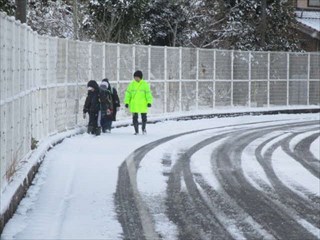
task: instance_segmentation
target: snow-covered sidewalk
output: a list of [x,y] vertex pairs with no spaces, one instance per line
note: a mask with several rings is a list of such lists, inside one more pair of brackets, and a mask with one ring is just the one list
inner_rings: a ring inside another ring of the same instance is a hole
[[[68,138],[48,152],[46,157],[35,179],[26,196],[22,201],[16,213],[6,226],[1,237],[3,239],[122,239],[123,231],[116,214],[114,202],[114,195],[116,190],[118,175],[118,168],[128,156],[136,149],[150,142],[172,135],[189,131],[222,126],[269,121],[290,122],[312,120],[319,120],[319,114],[254,116],[186,121],[170,121],[147,125],[148,134],[134,136],[132,127],[114,128],[111,134],[103,134],[99,136],[84,134]],[[152,193],[160,197],[165,194],[166,179],[163,172],[169,171],[168,167],[155,160],[169,152],[172,156],[177,156],[180,148],[193,144],[198,141],[195,137],[190,138],[186,137],[184,141],[179,140],[160,147],[152,155],[147,155],[141,165],[138,177],[138,188],[152,199]],[[167,232],[167,239],[175,239],[175,226],[164,218],[160,220],[159,231]],[[203,171],[210,169],[209,162],[204,160],[200,163],[193,162],[192,165]],[[319,154],[318,137],[309,150],[315,155]],[[247,166],[248,172],[252,175],[255,170],[259,173],[260,169],[255,167],[255,162],[251,166]],[[211,176],[210,182],[218,188],[217,180]],[[313,182],[313,188],[320,182]],[[210,178],[208,171],[204,176]],[[260,123],[261,127],[269,123]],[[204,137],[199,135],[199,139]],[[206,154],[205,150],[202,155]]]

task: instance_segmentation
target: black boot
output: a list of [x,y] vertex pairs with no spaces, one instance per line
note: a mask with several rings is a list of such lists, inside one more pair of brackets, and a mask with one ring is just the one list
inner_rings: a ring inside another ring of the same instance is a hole
[[135,113],[133,115],[133,124],[135,131],[135,135],[139,134],[139,130],[138,125],[139,125],[138,120],[138,115],[139,114]]
[[135,135],[139,134],[139,131],[138,122],[136,123],[134,123]]
[[146,122],[142,122],[142,133],[145,134],[146,134]]
[[147,114],[145,113],[143,113],[141,114],[142,118],[142,133],[145,134],[146,134],[146,128],[147,118]]
[[88,126],[87,129],[87,133],[90,134],[93,132],[93,127],[92,126]]
[[101,134],[101,127],[96,127],[95,131],[95,135],[98,136]]

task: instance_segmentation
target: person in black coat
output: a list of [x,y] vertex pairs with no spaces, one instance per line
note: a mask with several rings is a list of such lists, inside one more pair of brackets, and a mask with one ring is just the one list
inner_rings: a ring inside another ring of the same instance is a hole
[[99,135],[101,131],[99,126],[98,125],[98,120],[100,108],[99,91],[99,86],[95,80],[91,80],[87,83],[88,93],[85,102],[83,110],[84,119],[86,117],[86,113],[90,114],[89,115],[89,121],[88,125],[87,132],[92,134]]
[[105,84],[106,85],[108,90],[110,91],[112,95],[113,108],[112,117],[113,115],[112,120],[112,121],[116,121],[116,118],[117,110],[120,106],[120,101],[117,91],[114,87],[111,87],[111,86],[108,79],[106,78],[104,79],[103,79],[101,84]]
[[108,83],[106,82],[102,82],[100,85],[100,90],[99,94],[100,96],[101,116],[101,124],[102,132],[104,133],[108,132],[109,134],[111,131],[111,127],[113,119],[113,111],[114,111],[113,107],[113,103],[112,94],[110,90],[110,88],[108,88]]

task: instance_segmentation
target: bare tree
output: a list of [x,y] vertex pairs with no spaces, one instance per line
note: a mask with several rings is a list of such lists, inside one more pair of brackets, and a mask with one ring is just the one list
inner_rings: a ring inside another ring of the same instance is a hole
[[73,0],[73,29],[74,39],[79,39],[79,33],[78,29],[79,31],[78,16],[78,5],[77,0]]
[[259,32],[260,30],[260,46],[263,48],[265,45],[265,41],[266,41],[265,37],[267,25],[266,12],[267,5],[266,0],[261,0],[261,18]]
[[122,28],[119,27],[119,23],[123,20],[121,14],[117,14],[113,13],[110,16],[106,10],[103,15],[103,17],[102,21],[96,20],[95,21],[95,25],[94,23],[96,34],[96,40],[100,41],[111,42],[120,42],[121,40]]

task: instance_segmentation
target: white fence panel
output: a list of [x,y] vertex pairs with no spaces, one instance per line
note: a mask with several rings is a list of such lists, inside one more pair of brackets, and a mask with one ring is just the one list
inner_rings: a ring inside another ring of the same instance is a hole
[[0,129],[1,191],[5,187],[10,177],[16,169],[20,160],[30,152],[36,140],[45,139],[48,135],[86,124],[82,117],[82,109],[86,95],[86,84],[91,78],[99,82],[106,77],[117,88],[121,101],[124,97],[125,90],[132,77],[133,72],[138,69],[143,71],[145,79],[150,82],[154,98],[151,114],[162,114],[170,112],[210,109],[221,106],[244,106],[253,107],[299,105],[320,105],[320,74],[319,69],[320,53],[255,52],[232,51],[222,50],[114,44],[85,42],[41,36],[34,32],[27,26],[18,22],[0,12]]

